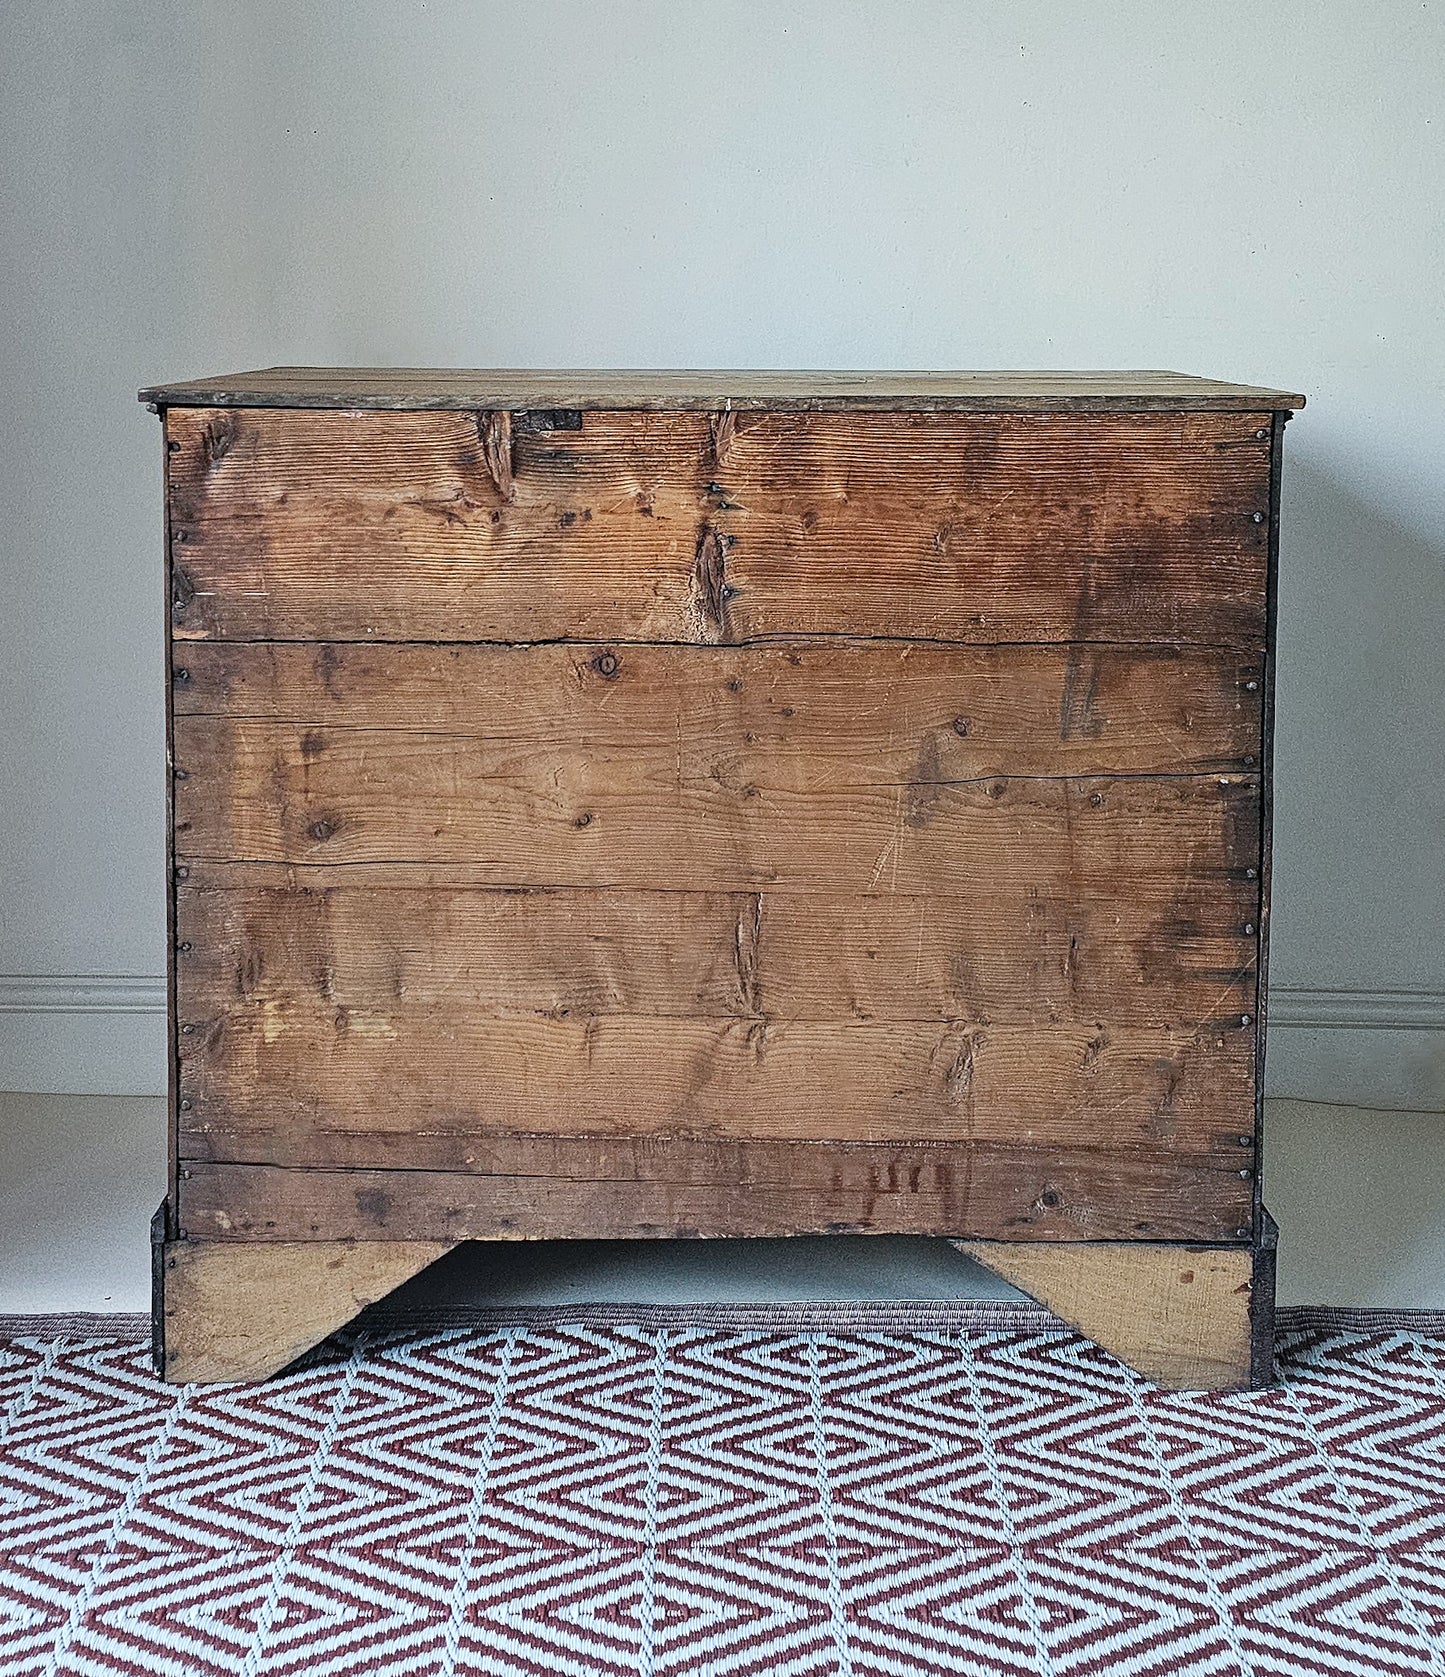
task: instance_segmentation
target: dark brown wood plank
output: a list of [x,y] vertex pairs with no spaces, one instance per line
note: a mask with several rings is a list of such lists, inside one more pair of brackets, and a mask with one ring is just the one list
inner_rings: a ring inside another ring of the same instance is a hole
[[1218,1162],[1144,1152],[1134,1154],[973,1144],[952,1149],[946,1160],[896,1148],[881,1156],[839,1149],[830,1162],[797,1160],[796,1169],[730,1177],[717,1172],[673,1180],[664,1154],[649,1177],[606,1179],[412,1170],[288,1170],[256,1165],[188,1164],[181,1188],[181,1214],[188,1237],[208,1241],[416,1240],[758,1236],[855,1232],[1037,1240],[1145,1238],[1213,1241],[1232,1238],[1249,1209],[1249,1188]]
[[[239,1131],[199,1125],[182,1130],[185,1163],[235,1163],[299,1169],[423,1170],[517,1177],[543,1177],[587,1182],[663,1180],[678,1184],[792,1185],[805,1192],[843,1182],[885,1193],[915,1191],[920,1180],[930,1175],[940,1183],[956,1175],[968,1141],[948,1140],[857,1141],[786,1138],[588,1133],[510,1133],[491,1135],[431,1128],[415,1132],[355,1129]],[[1153,1142],[1131,1152],[1188,1161],[1188,1169],[1209,1161],[1236,1181],[1249,1155],[1237,1136],[1226,1134],[1193,1151]],[[1034,1213],[1054,1223],[1079,1215],[1054,1185]],[[980,1142],[986,1153],[1012,1142]]]
[[697,775],[724,761],[744,781],[757,779],[754,765],[767,757],[807,763],[814,784],[863,779],[918,783],[993,775],[1240,772],[1254,766],[1259,751],[1261,658],[1204,648],[980,646],[821,641],[735,648],[602,644],[529,646],[192,642],[175,647],[174,706],[179,716],[226,716],[313,726],[403,728],[537,744],[644,747],[671,752]]
[[1270,437],[1268,413],[1069,415],[584,413],[576,429],[521,429],[486,413],[174,409],[168,415],[174,633],[188,639],[519,641],[608,638],[731,643],[780,634],[843,634],[983,643],[1081,641],[1263,645]]
[[337,1006],[318,995],[309,1006],[264,1000],[207,1017],[182,1019],[180,1092],[186,1127],[210,1123],[237,1130],[305,1129],[754,1136],[881,1141],[982,1137],[1061,1145],[1210,1147],[1253,1101],[1253,1032],[1235,1019],[1200,1028],[982,1024],[971,1020],[903,1021],[724,1019],[626,1015],[506,1016]]
[[140,392],[140,400],[162,404],[404,409],[774,408],[804,408],[845,411],[929,408],[969,411],[1134,409],[1262,409],[1303,407],[1303,395],[1161,371],[1104,372],[936,371],[582,371],[276,367],[150,387]]
[[1181,871],[1172,891],[1117,893],[1114,880],[1080,875],[1071,896],[1020,896],[981,885],[955,897],[559,888],[496,889],[415,882],[413,869],[309,869],[297,877],[276,866],[196,864],[178,891],[181,995],[188,1016],[209,1018],[247,1007],[270,1007],[280,1018],[315,1005],[389,1015],[399,1027],[418,1017],[524,1013],[555,1016],[613,1013],[706,1018],[974,1019],[984,1023],[1193,1025],[1253,1010],[1250,882],[1221,879],[1212,889],[1190,885]]

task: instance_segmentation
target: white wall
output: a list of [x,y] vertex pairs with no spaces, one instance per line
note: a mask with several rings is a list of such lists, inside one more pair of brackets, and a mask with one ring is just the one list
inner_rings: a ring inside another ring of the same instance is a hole
[[9,0],[0,9],[0,473],[5,604],[0,629],[0,1087],[142,1090],[160,1087],[162,712],[158,427],[132,400],[141,382],[275,362],[566,365],[1169,367],[1308,391],[1311,406],[1290,426],[1282,565],[1272,1086],[1278,1094],[1445,1109],[1445,680],[1445,322],[1442,318],[1445,8],[1436,0],[1137,4],[815,0],[560,0],[501,3]]

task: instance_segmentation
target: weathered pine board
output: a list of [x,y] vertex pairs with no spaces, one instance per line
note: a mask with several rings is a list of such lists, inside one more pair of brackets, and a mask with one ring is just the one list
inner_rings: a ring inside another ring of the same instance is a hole
[[318,996],[309,1006],[266,1002],[181,1021],[179,1077],[184,1127],[425,1132],[680,1135],[881,1141],[984,1138],[1103,1148],[1146,1144],[1199,1151],[1233,1130],[1253,1094],[1253,1030],[1237,1017],[1205,1027],[978,1024],[972,1020],[898,1021],[658,1017],[623,1014],[491,1017],[459,1010],[438,1015],[336,1006]]
[[944,411],[1236,410],[1295,409],[1305,405],[1300,394],[1223,382],[1162,370],[1117,372],[921,371],[573,370],[274,367],[146,388],[139,393],[141,401],[186,406],[225,405],[363,409],[552,409],[565,408],[748,409],[843,411]]
[[[301,1169],[419,1170],[596,1183],[626,1181],[702,1185],[727,1181],[740,1187],[792,1185],[800,1194],[843,1184],[881,1194],[950,1188],[982,1162],[1013,1156],[1014,1140],[963,1142],[952,1140],[851,1141],[830,1139],[587,1133],[510,1133],[498,1135],[433,1128],[414,1133],[375,1129],[245,1130],[195,1126],[182,1131],[186,1163],[242,1164]],[[1188,1150],[1156,1138],[1128,1153],[1166,1159],[1190,1172],[1205,1167],[1212,1182],[1219,1171],[1235,1183],[1252,1163],[1252,1137],[1232,1132],[1218,1135],[1212,1144]],[[1077,1185],[1090,1179],[1093,1148],[1065,1149],[1065,1157],[1081,1170],[1071,1198],[1055,1179],[1045,1183],[1030,1214],[1057,1228],[1069,1223],[1084,1235],[1090,1214],[1077,1195]],[[1031,1171],[1040,1164],[1031,1145],[1027,1150]]]
[[972,642],[1077,641],[1261,645],[1264,640],[1270,469],[1270,414],[760,414],[616,411],[579,414],[576,430],[517,426],[509,413],[312,411],[172,407],[167,416],[174,633],[181,638],[490,641],[589,639],[737,642],[775,634],[845,634]]
[[567,746],[401,729],[307,728],[261,721],[175,718],[175,854],[182,859],[355,863],[414,862],[466,865],[477,882],[508,885],[620,885],[702,890],[778,888],[955,895],[982,871],[1010,890],[1064,889],[1073,872],[1116,868],[1120,878],[1178,877],[1180,856],[1193,857],[1192,879],[1217,879],[1258,863],[1258,782],[1253,775],[1170,777],[996,777],[952,782],[926,773],[909,782],[820,770],[807,760],[761,749],[699,754],[660,747]]
[[1155,1383],[1173,1389],[1242,1389],[1250,1385],[1255,1371],[1254,1339],[1256,1256],[1249,1247],[1179,1248],[1140,1241],[1102,1242],[1072,1246],[1057,1243],[984,1240],[953,1242],[964,1252],[1034,1298]]
[[357,1241],[308,1242],[303,1246],[263,1241],[214,1243],[167,1242],[158,1273],[156,1303],[162,1323],[164,1377],[171,1382],[256,1380],[274,1373],[450,1250],[450,1243]]
[[612,1180],[420,1170],[291,1170],[254,1164],[187,1164],[180,1188],[180,1214],[187,1236],[201,1243],[327,1240],[452,1242],[469,1239],[599,1238],[756,1236],[864,1232],[1028,1240],[1133,1239],[1223,1240],[1235,1238],[1250,1214],[1250,1188],[1219,1162],[1147,1151],[1104,1153],[977,1143],[955,1149],[949,1162],[899,1159],[892,1172],[841,1148],[825,1179],[684,1179],[620,1177]]
[[739,763],[744,780],[754,759],[766,756],[806,762],[813,785],[834,779],[957,780],[989,775],[1239,772],[1255,766],[1259,749],[1262,660],[1206,648],[1047,646],[947,647],[932,644],[822,641],[731,648],[612,644],[534,646],[195,642],[174,648],[174,713],[367,728],[409,727],[494,741],[662,749],[694,766]]
[[1079,877],[1070,896],[1013,896],[982,883],[953,897],[563,888],[486,888],[416,881],[414,869],[306,869],[293,876],[283,865],[195,864],[177,892],[179,993],[189,1016],[212,1017],[245,1007],[270,1007],[279,1016],[317,1004],[406,1019],[507,1013],[915,1020],[970,1018],[982,1022],[1195,1025],[1253,1010],[1256,885],[1228,879],[1209,889],[1189,885],[1182,860],[1174,888],[1118,895],[1109,876]]

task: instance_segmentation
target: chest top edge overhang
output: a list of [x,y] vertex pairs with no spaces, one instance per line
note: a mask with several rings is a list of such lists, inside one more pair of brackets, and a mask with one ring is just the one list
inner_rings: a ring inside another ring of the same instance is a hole
[[1168,371],[858,371],[474,369],[274,367],[146,387],[138,399],[153,406],[234,407],[393,411],[422,410],[567,410],[867,412],[1084,412],[1295,411],[1306,404],[1302,394],[1213,380]]

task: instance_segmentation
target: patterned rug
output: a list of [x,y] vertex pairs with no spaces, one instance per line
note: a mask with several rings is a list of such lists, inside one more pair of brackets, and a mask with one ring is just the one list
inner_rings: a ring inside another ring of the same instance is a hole
[[866,1677],[1309,1674],[1445,1673],[1445,1333],[1399,1321],[1297,1316],[1281,1335],[1282,1386],[1268,1392],[1214,1397],[1154,1391],[1089,1344],[1026,1313],[960,1329],[938,1313],[861,1328],[822,1316],[781,1329],[727,1319],[573,1309],[483,1325],[370,1326],[331,1343],[297,1370],[264,1385],[176,1389],[157,1384],[139,1337],[83,1324],[0,1336],[0,1672],[269,1677],[572,1674]]

